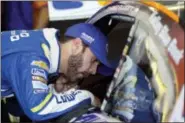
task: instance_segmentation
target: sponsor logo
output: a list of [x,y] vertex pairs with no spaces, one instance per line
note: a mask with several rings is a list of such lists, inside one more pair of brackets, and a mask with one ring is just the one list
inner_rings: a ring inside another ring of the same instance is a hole
[[49,89],[34,89],[34,94],[43,93],[48,93],[49,91]]
[[94,38],[93,38],[84,32],[81,34],[81,38],[85,40],[89,43],[90,43],[90,44],[94,42]]
[[32,61],[31,65],[40,67],[48,71],[49,69],[47,64],[43,61]]
[[166,48],[167,48],[168,52],[174,61],[176,65],[179,65],[180,61],[183,59],[184,53],[184,49],[179,49],[177,46],[177,40],[176,38],[172,38],[169,34],[169,29],[167,25],[163,25],[161,21],[162,18],[158,14],[155,10],[151,16],[150,16],[149,20],[155,32],[155,35],[159,35],[159,37],[162,42]]
[[47,90],[49,89],[47,85],[48,84],[43,83],[39,81],[32,81],[33,89],[36,90],[34,89],[39,89],[44,90],[42,89]]
[[177,46],[177,40],[175,39],[174,38],[170,44],[169,43],[168,51],[170,55],[176,64],[179,65],[179,64],[181,60],[182,58],[183,60],[184,53],[184,49],[179,49]]
[[42,77],[38,76],[32,76],[32,80],[35,81],[40,81],[46,84],[47,82],[47,80]]
[[63,103],[73,101],[75,100],[77,94],[81,93],[81,91],[74,91],[69,94],[65,94],[60,96],[56,96],[58,97],[56,98],[58,103]]
[[126,14],[130,15],[134,15],[132,16],[136,15],[139,10],[139,8],[135,6],[132,6],[127,4],[123,5],[122,4],[118,5],[109,7],[109,11],[121,11]]
[[42,69],[36,68],[32,68],[31,70],[31,74],[36,76],[40,76],[46,79],[47,77],[45,71]]
[[42,44],[41,46],[44,52],[44,54],[49,60],[50,58],[50,51],[47,45],[43,43]]
[[60,10],[73,9],[79,8],[83,6],[83,3],[80,1],[59,1],[61,2],[57,1],[52,1],[53,5],[54,8]]

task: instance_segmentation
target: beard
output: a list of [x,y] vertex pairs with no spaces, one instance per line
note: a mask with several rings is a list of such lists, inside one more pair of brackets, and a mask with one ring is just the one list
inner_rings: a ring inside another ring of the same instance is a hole
[[79,68],[82,66],[83,60],[83,53],[80,53],[76,55],[71,55],[68,60],[68,62],[67,75],[66,75],[69,81],[72,82],[78,82],[81,78],[82,80],[82,76],[79,76],[78,69]]

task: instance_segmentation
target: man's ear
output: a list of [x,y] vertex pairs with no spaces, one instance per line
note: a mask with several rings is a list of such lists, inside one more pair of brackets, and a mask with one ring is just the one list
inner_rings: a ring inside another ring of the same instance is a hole
[[76,38],[72,40],[72,51],[73,55],[75,55],[82,51],[83,49],[83,43],[81,39],[80,38]]

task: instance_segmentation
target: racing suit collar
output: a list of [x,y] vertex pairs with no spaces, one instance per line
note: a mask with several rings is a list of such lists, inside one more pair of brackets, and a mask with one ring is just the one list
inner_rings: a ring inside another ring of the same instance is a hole
[[49,62],[50,60],[50,66],[49,73],[57,73],[59,72],[60,58],[60,46],[57,39],[56,35],[58,31],[57,29],[51,28],[47,28],[43,30],[44,35],[50,46],[50,57]]

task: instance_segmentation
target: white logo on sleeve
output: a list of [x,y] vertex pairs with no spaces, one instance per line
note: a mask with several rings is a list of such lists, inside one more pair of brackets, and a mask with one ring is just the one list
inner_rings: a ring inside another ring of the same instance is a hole
[[90,43],[90,44],[94,42],[94,38],[93,38],[84,32],[81,34],[81,38],[85,40],[89,43]]
[[40,76],[46,79],[47,79],[47,77],[46,72],[42,69],[36,68],[32,68],[31,70],[31,74],[36,76]]
[[42,93],[46,93],[49,92],[49,86],[48,88],[47,84],[42,83],[44,82],[38,81],[32,81],[33,90],[34,94]]

